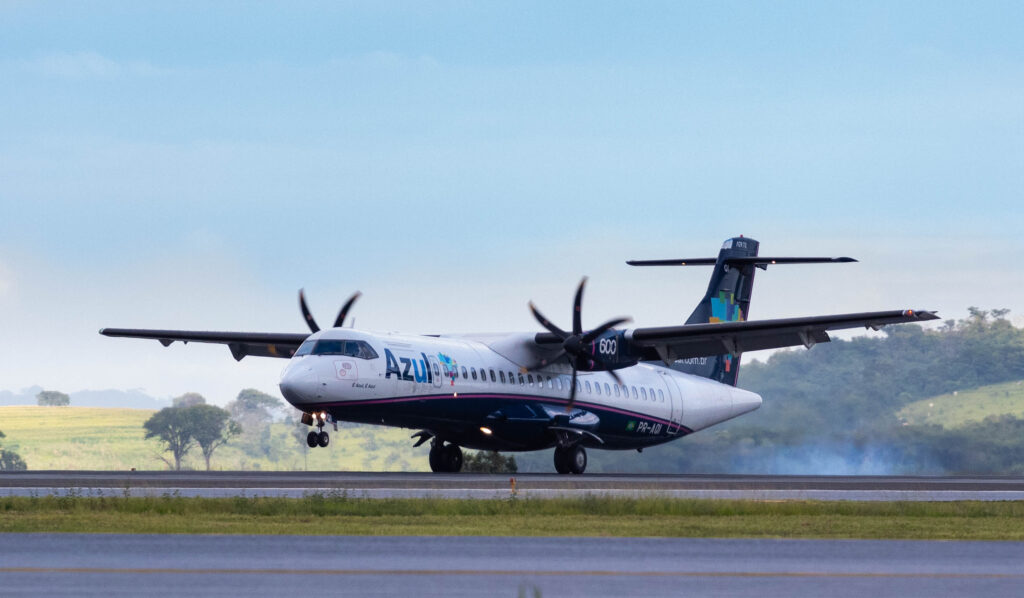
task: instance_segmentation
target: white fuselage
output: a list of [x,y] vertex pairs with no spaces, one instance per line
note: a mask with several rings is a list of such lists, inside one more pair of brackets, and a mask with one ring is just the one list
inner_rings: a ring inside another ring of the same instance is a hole
[[[414,336],[337,328],[312,334],[284,369],[280,385],[284,397],[297,408],[309,412],[327,411],[336,419],[345,420],[348,409],[375,409],[372,422],[418,428],[419,424],[402,415],[403,405],[410,406],[443,399],[440,412],[455,420],[463,418],[483,420],[482,412],[466,408],[470,401],[525,401],[563,409],[568,399],[571,369],[566,365],[555,363],[541,370],[524,373],[520,369],[525,360],[514,348],[531,345],[517,340],[517,335],[499,335],[478,338]],[[612,420],[619,416],[634,418],[629,434],[650,436],[662,443],[677,435],[699,430],[758,408],[762,402],[760,395],[646,362],[615,371],[623,383],[619,385],[607,371],[579,372],[575,406],[597,414],[603,420]],[[365,415],[352,421],[368,421]]]

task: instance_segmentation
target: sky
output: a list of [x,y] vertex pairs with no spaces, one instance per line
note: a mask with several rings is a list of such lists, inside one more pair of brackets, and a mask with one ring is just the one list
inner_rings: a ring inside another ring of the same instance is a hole
[[758,275],[751,315],[754,319],[889,309],[935,309],[944,318],[963,318],[969,305],[1024,313],[1024,268],[1019,263],[1024,213],[1024,6],[1018,2],[557,2],[260,2],[6,2],[0,8],[0,391],[37,385],[64,391],[140,388],[162,399],[195,390],[221,405],[246,386],[274,392],[283,360],[255,358],[236,363],[224,347],[106,338],[96,334],[102,326],[301,333],[296,291],[302,287],[322,325],[356,289],[364,294],[352,312],[357,328],[429,333],[536,330],[526,304],[531,298],[552,320],[568,325],[574,287],[587,274],[584,324],[628,314],[639,327],[682,323],[706,288],[706,269],[629,269],[624,260],[713,256],[724,239],[741,234],[760,240],[762,255],[850,255],[857,264],[776,267]]

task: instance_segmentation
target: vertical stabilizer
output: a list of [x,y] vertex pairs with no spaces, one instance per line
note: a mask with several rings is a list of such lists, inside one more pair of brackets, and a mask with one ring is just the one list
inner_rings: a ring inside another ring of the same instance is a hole
[[[736,237],[725,241],[716,260],[706,293],[688,318],[686,324],[744,321],[748,318],[753,284],[756,268],[754,263],[728,263],[731,258],[749,258],[758,256],[759,242],[750,238]],[[697,375],[735,386],[738,376],[740,356],[726,355],[679,361],[675,362],[672,367],[676,370]]]

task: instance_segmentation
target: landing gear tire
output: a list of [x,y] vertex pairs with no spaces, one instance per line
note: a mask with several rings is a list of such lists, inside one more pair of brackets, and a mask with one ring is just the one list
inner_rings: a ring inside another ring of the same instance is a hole
[[456,445],[450,444],[444,448],[444,459],[447,472],[454,473],[460,472],[463,464],[463,454],[460,447]]
[[554,463],[557,474],[567,474],[570,472],[567,454],[567,450],[557,446],[554,452]]
[[320,431],[317,435],[317,445],[320,447],[328,447],[330,439],[329,438],[329,434],[325,431]]
[[435,441],[431,444],[431,448],[429,452],[429,464],[432,472],[439,473],[444,471],[442,460],[443,445]]
[[318,446],[319,436],[316,431],[310,431],[307,436],[307,444],[310,448],[314,448]]
[[577,445],[567,447],[556,447],[554,454],[554,462],[556,471],[560,474],[581,474],[585,471],[588,460],[586,452],[583,446]]
[[429,462],[431,471],[438,473],[455,473],[460,471],[463,464],[463,454],[459,446],[452,444],[445,444],[435,441],[432,445],[429,454]]
[[568,454],[568,463],[570,473],[579,475],[584,473],[588,460],[586,452],[583,446],[577,445],[570,448]]

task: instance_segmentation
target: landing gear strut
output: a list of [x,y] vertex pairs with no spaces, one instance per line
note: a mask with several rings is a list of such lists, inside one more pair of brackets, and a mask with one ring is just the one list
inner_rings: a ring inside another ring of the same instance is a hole
[[463,455],[460,447],[453,444],[446,444],[435,438],[431,443],[431,448],[429,454],[429,463],[432,471],[438,473],[444,472],[451,473],[455,473],[460,471],[463,463]]
[[555,448],[554,455],[554,462],[556,471],[560,474],[580,474],[584,473],[588,461],[586,452],[583,446],[577,444],[569,446],[559,446]]

